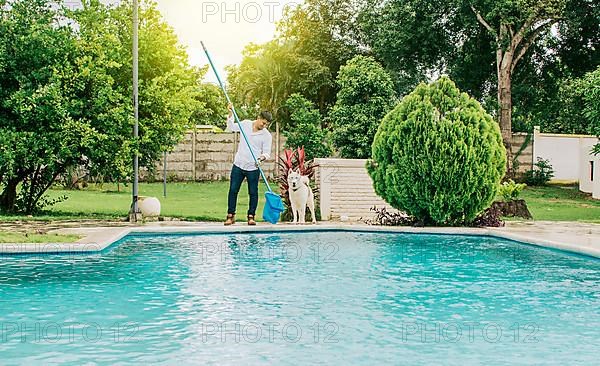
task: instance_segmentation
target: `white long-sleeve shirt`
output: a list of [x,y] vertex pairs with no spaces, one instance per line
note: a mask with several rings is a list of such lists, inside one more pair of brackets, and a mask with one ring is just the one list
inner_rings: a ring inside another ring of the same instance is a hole
[[[272,134],[265,128],[256,132],[253,132],[253,121],[249,120],[241,120],[241,125],[257,159],[262,156],[266,159],[270,159],[272,140]],[[233,164],[244,170],[250,171],[257,170],[254,159],[253,159],[247,144],[243,137],[240,134],[238,149]],[[234,117],[232,116],[227,119],[227,129],[234,132],[240,132],[240,126],[234,121]]]

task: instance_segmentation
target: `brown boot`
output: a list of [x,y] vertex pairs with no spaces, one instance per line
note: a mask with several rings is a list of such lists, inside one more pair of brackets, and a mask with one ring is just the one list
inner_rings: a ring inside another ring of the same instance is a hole
[[226,221],[224,223],[225,226],[233,225],[235,222],[235,214],[228,214],[227,217]]
[[248,225],[256,225],[256,222],[254,218],[255,218],[255,215],[248,215],[247,218]]

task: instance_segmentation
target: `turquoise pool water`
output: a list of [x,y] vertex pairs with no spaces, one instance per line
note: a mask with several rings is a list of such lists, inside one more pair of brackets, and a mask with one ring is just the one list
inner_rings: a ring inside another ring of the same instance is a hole
[[129,237],[106,253],[95,255],[29,256],[0,256],[0,364],[205,364],[228,365],[267,364],[302,365],[317,363],[347,365],[406,364],[521,364],[590,365],[596,363],[600,352],[600,261],[491,238],[476,237],[344,232]]

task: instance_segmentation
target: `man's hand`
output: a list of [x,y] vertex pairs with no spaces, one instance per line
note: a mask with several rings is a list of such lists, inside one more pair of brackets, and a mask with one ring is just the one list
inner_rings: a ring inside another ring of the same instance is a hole
[[267,159],[266,156],[265,156],[261,154],[258,158],[256,163],[255,164],[257,168],[261,166],[263,162]]
[[230,118],[233,114],[233,107],[232,103],[229,103],[228,106],[229,114],[229,116]]

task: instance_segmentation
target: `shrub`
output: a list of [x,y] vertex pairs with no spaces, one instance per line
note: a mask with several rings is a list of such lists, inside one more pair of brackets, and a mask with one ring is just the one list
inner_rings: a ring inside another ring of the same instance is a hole
[[520,193],[527,185],[522,183],[520,184],[516,183],[511,179],[500,185],[499,194],[504,202],[508,202],[516,200],[519,198]]
[[554,172],[552,167],[549,161],[538,157],[537,159],[537,163],[534,164],[534,169],[530,170],[525,173],[524,180],[527,185],[534,186],[542,186],[547,184],[554,176]]
[[505,172],[506,162],[505,151],[498,125],[476,100],[461,92],[450,79],[444,77],[429,85],[421,84],[384,118],[375,137],[372,150],[373,160],[367,164],[376,192],[392,206],[417,218],[424,224],[449,225],[467,224],[472,222],[476,216],[491,204],[497,192],[500,181]]

